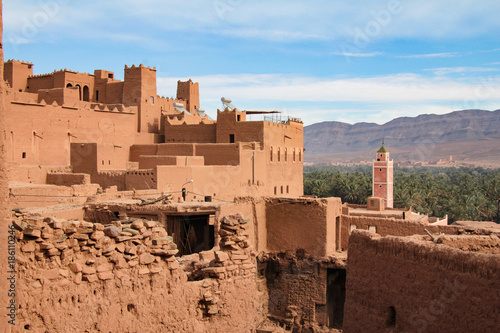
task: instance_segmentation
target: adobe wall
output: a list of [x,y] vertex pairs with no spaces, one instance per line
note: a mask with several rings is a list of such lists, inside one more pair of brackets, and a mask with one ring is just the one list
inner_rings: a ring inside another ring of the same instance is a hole
[[335,251],[335,228],[336,218],[341,216],[341,198],[314,199],[297,199],[278,198],[269,200],[266,207],[267,233],[267,247],[269,251],[291,251],[304,250],[311,255],[317,257],[332,255]]
[[[259,269],[265,272],[269,294],[268,309],[270,317],[286,325],[290,332],[327,332],[327,327],[341,328],[343,316],[342,309],[343,299],[341,295],[336,295],[338,298],[328,294],[329,290],[328,286],[333,277],[328,275],[329,270],[345,270],[346,264],[345,257],[332,257],[328,259],[319,259],[303,251],[264,254],[259,257]],[[337,313],[333,313],[335,306],[339,307]],[[343,288],[339,285],[339,290]]]
[[[7,155],[10,161],[23,165],[57,165],[66,166],[70,165],[70,145],[75,142],[82,143],[101,143],[106,142],[126,150],[134,141],[134,135],[136,119],[136,115],[123,112],[100,112],[89,109],[74,108],[67,106],[32,104],[24,102],[12,101],[8,106],[12,109],[5,116],[9,131],[7,135]],[[14,97],[10,93],[9,98]],[[88,156],[80,156],[84,159]]]
[[[8,197],[7,176],[5,149],[6,144],[4,135],[0,135],[0,265],[2,268],[0,272],[0,290],[3,290],[0,294],[0,305],[4,311],[4,315],[0,316],[0,327],[6,332],[11,332],[13,327],[8,322],[12,318],[5,315],[11,314],[8,308],[15,299],[11,297],[7,291],[10,289],[10,281],[6,280],[11,276],[8,272],[10,265],[16,263],[11,256],[16,254],[11,252],[13,249],[13,239],[12,231],[9,236],[9,215],[10,205]],[[0,80],[0,131],[4,131],[8,129],[5,124],[6,105],[5,100],[5,84],[3,80]],[[3,52],[3,42],[2,38],[3,34],[2,13],[2,0],[0,0],[0,78],[3,78],[4,71]]]
[[500,298],[496,291],[500,290],[500,262],[498,254],[490,254],[479,251],[463,251],[444,245],[426,241],[421,237],[406,238],[394,237],[383,237],[363,231],[353,232],[349,246],[348,256],[345,313],[343,332],[492,332],[497,330],[500,305]]
[[463,228],[452,226],[430,225],[426,222],[420,221],[405,220],[393,218],[382,218],[358,216],[354,216],[342,215],[341,220],[342,229],[341,240],[341,247],[343,250],[347,250],[351,233],[351,225],[356,226],[356,229],[369,230],[370,227],[375,227],[375,232],[383,236],[401,236],[422,235],[426,234],[425,229],[434,234],[444,233],[447,234],[458,234],[462,232]]
[[164,119],[164,128],[163,133],[165,133],[165,142],[169,143],[180,142],[203,143],[216,143],[216,124],[207,124],[203,123],[199,124],[178,124],[173,125],[168,122]]
[[204,158],[201,156],[176,156],[154,155],[141,155],[139,158],[139,169],[152,169],[159,165],[196,165],[200,166],[204,165]]
[[[242,118],[245,114],[236,110],[237,111],[229,111],[227,108],[224,112],[218,110],[217,115],[216,143],[230,143],[230,135],[233,135],[235,142],[265,142],[264,127],[265,122],[261,121],[246,121]],[[240,121],[237,120],[238,114],[240,117]]]
[[[4,79],[14,91],[25,91],[26,89],[27,78],[33,74],[33,64],[11,59],[4,63],[4,70],[3,77]],[[3,63],[3,57],[2,60]]]
[[110,225],[80,221],[63,221],[51,218],[42,219],[26,217],[16,221],[19,246],[18,267],[18,299],[19,307],[16,327],[42,332],[96,331],[143,332],[252,332],[265,319],[267,306],[267,291],[262,281],[256,278],[255,254],[246,247],[246,240],[230,247],[225,239],[237,232],[243,239],[247,223],[237,216],[224,215],[218,223],[220,230],[225,230],[220,246],[221,250],[203,252],[180,258],[174,256],[178,251],[170,236],[155,222],[138,219],[126,220]]

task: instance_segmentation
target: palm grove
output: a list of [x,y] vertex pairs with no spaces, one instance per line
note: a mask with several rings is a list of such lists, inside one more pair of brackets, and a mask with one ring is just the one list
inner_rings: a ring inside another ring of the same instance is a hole
[[[432,168],[399,168],[394,170],[394,207],[401,208],[412,207],[414,211],[440,217],[448,214],[450,222],[459,220],[492,221],[500,222],[500,169],[466,168]],[[341,197],[343,202],[355,204],[366,204],[367,198],[372,195],[372,172],[369,166],[348,167],[330,166],[311,166],[304,168],[304,194],[309,195],[315,195],[319,197]]]

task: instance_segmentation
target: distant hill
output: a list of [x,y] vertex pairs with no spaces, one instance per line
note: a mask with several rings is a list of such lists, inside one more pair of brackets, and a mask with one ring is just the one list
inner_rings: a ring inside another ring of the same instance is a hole
[[355,161],[372,159],[371,152],[380,148],[384,139],[385,145],[391,152],[394,158],[398,157],[401,161],[430,160],[449,159],[450,154],[457,160],[480,164],[497,162],[500,167],[500,110],[493,111],[477,110],[464,110],[442,115],[422,115],[415,117],[400,117],[382,125],[371,123],[357,123],[353,125],[336,121],[318,123],[304,127],[304,141],[306,161],[319,163],[334,160],[350,160]]

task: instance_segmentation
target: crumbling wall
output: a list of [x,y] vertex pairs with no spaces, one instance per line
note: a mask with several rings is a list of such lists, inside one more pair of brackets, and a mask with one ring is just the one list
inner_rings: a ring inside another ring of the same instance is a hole
[[[311,328],[321,326],[334,327],[333,317],[329,312],[329,301],[332,305],[332,301],[328,296],[328,273],[330,269],[345,270],[345,257],[333,257],[320,259],[312,257],[304,251],[299,250],[295,252],[288,251],[279,253],[265,254],[259,257],[259,271],[265,272],[269,294],[269,314],[271,318],[288,326],[294,332],[309,332]],[[343,318],[338,318],[341,324]],[[343,303],[338,306],[343,307]]]
[[[264,284],[256,278],[255,254],[248,247],[245,231],[247,221],[240,215],[222,216],[220,224],[221,242],[219,251],[208,251],[182,257],[175,257],[178,251],[172,239],[158,223],[139,219],[116,221],[111,225],[81,221],[65,221],[52,218],[28,217],[14,221],[19,248],[17,263],[19,271],[17,289],[18,300],[17,327],[39,332],[105,331],[122,332],[251,332],[265,317],[267,292]],[[240,237],[239,242],[230,243],[229,238]]]
[[492,332],[498,330],[498,319],[500,315],[500,258],[498,254],[465,251],[424,240],[425,236],[404,237],[384,237],[364,231],[354,231],[351,237],[348,253],[347,280],[347,291],[343,332]]
[[425,229],[432,233],[458,234],[462,232],[463,228],[452,226],[429,225],[428,223],[420,221],[395,219],[396,218],[382,218],[358,216],[342,215],[341,220],[342,227],[341,242],[341,247],[343,250],[347,250],[352,229],[371,230],[383,236],[391,235],[396,236],[401,236],[422,235],[426,234]]

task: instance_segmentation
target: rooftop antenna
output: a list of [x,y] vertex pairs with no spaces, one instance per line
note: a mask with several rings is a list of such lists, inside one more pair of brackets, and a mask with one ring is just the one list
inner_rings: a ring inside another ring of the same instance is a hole
[[385,136],[383,139],[382,146],[386,145],[385,144]]

